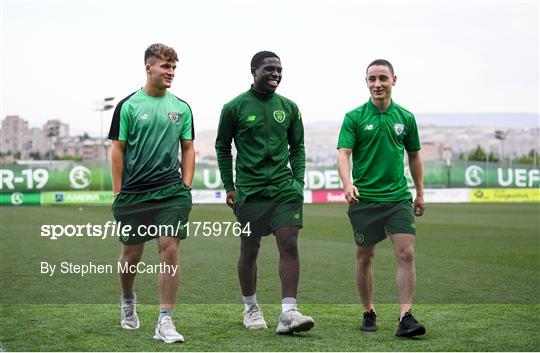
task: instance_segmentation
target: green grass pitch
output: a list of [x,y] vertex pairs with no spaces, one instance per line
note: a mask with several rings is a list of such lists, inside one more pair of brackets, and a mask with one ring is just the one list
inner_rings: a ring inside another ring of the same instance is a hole
[[[157,313],[157,295],[156,276],[151,274],[137,276],[136,288],[140,303],[141,330],[126,332],[120,328],[118,308],[119,286],[115,275],[97,274],[81,277],[74,274],[48,276],[40,273],[40,261],[108,264],[116,262],[120,247],[117,239],[73,238],[51,240],[40,236],[40,225],[45,224],[102,224],[113,218],[108,207],[2,207],[0,245],[0,351],[159,351],[174,350],[199,351],[540,351],[540,204],[443,204],[429,205],[425,216],[418,219],[416,251],[417,287],[414,309],[415,316],[427,327],[428,335],[414,340],[394,338],[398,307],[395,290],[395,262],[390,241],[379,244],[375,261],[375,296],[379,328],[375,333],[359,332],[361,310],[354,282],[354,263],[355,247],[344,205],[305,205],[304,226],[300,236],[301,275],[298,300],[301,311],[314,317],[316,324],[313,330],[290,337],[275,336],[274,331],[279,313],[280,289],[277,271],[278,258],[274,238],[264,238],[258,263],[259,273],[257,296],[270,326],[269,330],[253,332],[243,329],[241,296],[236,274],[239,240],[230,234],[226,237],[191,236],[181,244],[182,281],[174,317],[178,329],[187,339],[180,348],[152,341],[152,336]],[[232,212],[222,205],[194,205],[190,221],[233,221]],[[155,242],[148,242],[143,260],[148,263],[158,263]]]

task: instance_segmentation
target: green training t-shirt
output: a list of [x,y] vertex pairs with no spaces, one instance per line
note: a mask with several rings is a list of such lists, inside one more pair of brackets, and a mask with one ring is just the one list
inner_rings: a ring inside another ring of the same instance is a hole
[[179,140],[194,140],[193,118],[191,109],[187,103],[168,92],[162,97],[154,97],[146,94],[142,88],[135,92],[118,103],[114,113],[109,134],[109,139],[126,141],[126,147],[124,153],[124,166],[121,193],[142,193],[158,189],[181,181],[180,169],[181,165],[178,159],[179,145]]
[[337,148],[343,148],[352,149],[352,166],[353,183],[357,188],[360,194],[360,200],[387,202],[406,200],[412,197],[409,191],[404,173],[404,149],[410,152],[420,151],[420,143],[414,115],[392,101],[386,112],[380,112],[370,99],[367,103],[347,113],[344,119],[339,136]]

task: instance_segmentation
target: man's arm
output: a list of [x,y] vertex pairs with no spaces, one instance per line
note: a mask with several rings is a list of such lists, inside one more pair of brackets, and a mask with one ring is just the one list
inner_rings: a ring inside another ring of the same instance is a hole
[[181,169],[182,179],[184,183],[190,187],[192,186],[192,184],[195,168],[195,153],[194,144],[193,140],[181,140]]
[[220,170],[221,178],[227,193],[226,202],[229,206],[233,207],[233,199],[235,195],[235,187],[233,178],[231,145],[234,134],[234,130],[233,119],[229,110],[224,107],[221,113],[221,115],[216,138],[215,147],[219,170]]
[[422,162],[419,151],[411,152],[407,151],[409,162],[409,166],[412,178],[415,185],[416,191],[416,197],[413,203],[414,211],[415,215],[419,217],[423,215],[425,210],[424,196],[423,179],[423,167]]
[[113,189],[113,194],[118,194],[121,190],[123,176],[124,162],[124,153],[126,145],[126,141],[112,140],[111,155],[111,169]]
[[298,110],[296,118],[295,116],[290,128],[288,132],[289,154],[289,159],[293,176],[297,180],[304,186],[304,179],[306,159],[304,141],[304,132],[303,125],[300,112]]
[[347,202],[353,204],[358,202],[359,193],[356,187],[352,183],[350,175],[351,174],[350,163],[350,157],[352,153],[352,149],[344,148],[338,148],[338,158],[337,162],[338,166],[338,171],[342,182],[344,186],[344,192]]

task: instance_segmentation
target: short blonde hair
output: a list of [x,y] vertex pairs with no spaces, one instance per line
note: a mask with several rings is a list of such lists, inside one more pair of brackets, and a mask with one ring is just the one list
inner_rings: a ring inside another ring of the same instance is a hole
[[150,58],[156,58],[168,61],[173,61],[178,62],[178,57],[176,51],[172,48],[160,43],[156,43],[150,45],[145,52],[145,65]]

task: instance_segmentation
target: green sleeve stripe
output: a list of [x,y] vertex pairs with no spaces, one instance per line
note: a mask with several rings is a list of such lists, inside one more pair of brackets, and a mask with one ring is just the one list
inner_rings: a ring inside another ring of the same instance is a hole
[[195,138],[195,134],[193,116],[192,110],[188,103],[185,101],[176,96],[173,96],[178,100],[186,105],[189,113],[189,119],[187,118],[186,117],[185,122],[181,132],[180,139],[183,140],[194,140]]

